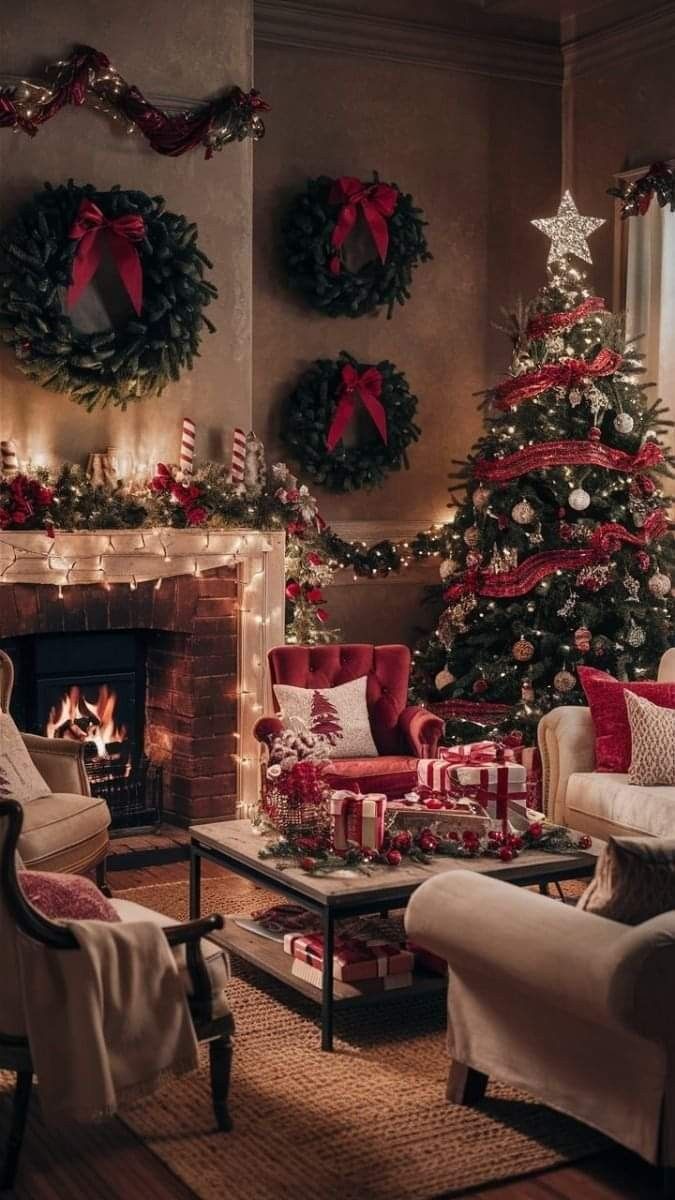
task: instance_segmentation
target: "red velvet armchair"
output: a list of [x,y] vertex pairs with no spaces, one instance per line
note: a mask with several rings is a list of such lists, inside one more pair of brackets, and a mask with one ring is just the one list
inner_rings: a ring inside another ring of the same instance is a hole
[[[417,783],[417,758],[434,756],[443,728],[443,721],[420,706],[407,706],[410,651],[404,645],[331,644],[316,646],[282,646],[272,649],[268,655],[272,683],[309,688],[330,688],[367,675],[366,697],[372,734],[378,753],[378,757],[355,759],[333,759],[328,771],[331,785],[337,788],[354,788],[357,784],[362,791],[383,792],[390,798],[401,797]],[[256,723],[255,734],[260,742],[265,743],[284,727],[278,717],[263,717]]]

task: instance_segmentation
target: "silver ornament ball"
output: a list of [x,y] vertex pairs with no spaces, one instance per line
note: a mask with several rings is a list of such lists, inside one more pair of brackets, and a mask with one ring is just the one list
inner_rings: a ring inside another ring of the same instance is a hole
[[489,490],[483,486],[479,486],[473,493],[472,500],[474,507],[479,511],[485,508],[489,502],[491,494]]
[[591,502],[591,498],[588,492],[580,486],[571,492],[568,498],[569,506],[576,511],[583,511],[587,509]]
[[614,419],[613,423],[615,431],[621,434],[630,434],[634,427],[634,420],[632,416],[625,412],[619,412]]
[[515,523],[522,525],[527,525],[532,523],[536,516],[536,512],[532,504],[528,501],[524,499],[515,504],[511,512],[511,516]]
[[557,691],[561,693],[567,693],[574,689],[576,685],[576,677],[569,671],[564,669],[556,673],[553,680],[554,686]]

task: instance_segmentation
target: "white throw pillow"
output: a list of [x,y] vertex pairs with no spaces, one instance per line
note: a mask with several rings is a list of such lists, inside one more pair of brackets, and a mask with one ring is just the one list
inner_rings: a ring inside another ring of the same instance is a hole
[[632,742],[632,754],[628,776],[630,785],[645,786],[675,786],[675,710],[659,706],[643,697],[626,690],[625,695]]
[[289,685],[275,684],[274,690],[282,719],[289,723],[296,719],[313,732],[325,735],[331,741],[331,758],[352,758],[375,757],[378,753],[372,736],[366,700],[367,676],[363,676],[350,682],[330,688],[302,688]]
[[0,778],[3,782],[3,788],[8,794],[2,798],[15,800],[22,804],[51,794],[51,789],[33,764],[19,731],[10,715],[0,711]]

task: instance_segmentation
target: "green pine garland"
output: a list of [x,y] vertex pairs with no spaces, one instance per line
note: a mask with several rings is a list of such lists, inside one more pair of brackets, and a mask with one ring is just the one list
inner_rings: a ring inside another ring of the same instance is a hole
[[337,406],[343,366],[350,363],[360,374],[368,368],[343,350],[337,360],[319,359],[303,374],[287,401],[282,428],[282,439],[289,452],[313,481],[329,491],[344,492],[381,485],[389,472],[408,466],[407,448],[422,432],[413,420],[417,407],[417,399],[411,392],[404,374],[387,360],[376,364],[382,378],[381,402],[386,413],[387,441],[383,442],[373,425],[372,436],[354,446],[346,445],[341,440],[332,451],[327,448],[326,439]]
[[385,263],[375,256],[358,270],[350,270],[343,261],[338,273],[331,271],[330,265],[336,253],[331,241],[341,205],[329,202],[328,197],[334,180],[325,176],[308,180],[306,191],[295,198],[285,218],[282,233],[285,263],[290,286],[302,292],[308,303],[326,315],[358,317],[386,306],[389,319],[396,304],[403,305],[410,297],[413,269],[431,257],[423,231],[426,221],[410,194],[402,193],[395,184],[390,185],[399,192],[396,208],[388,221],[389,243]]
[[[134,190],[97,191],[92,185],[76,186],[71,179],[66,186],[46,187],[21,209],[13,222],[0,233],[0,246],[6,263],[0,277],[0,337],[13,348],[20,370],[47,389],[66,394],[89,411],[111,404],[125,409],[128,403],[159,394],[170,380],[178,380],[183,369],[191,369],[199,350],[203,325],[212,333],[215,327],[202,312],[218,292],[204,277],[204,268],[213,266],[197,245],[197,227],[183,216],[165,211],[163,199]],[[86,334],[75,328],[64,308],[64,294],[71,281],[72,263],[78,244],[68,235],[84,198],[90,198],[108,219],[138,213],[145,222],[145,239],[137,245],[143,272],[143,306],[140,316],[128,321],[124,328]]]

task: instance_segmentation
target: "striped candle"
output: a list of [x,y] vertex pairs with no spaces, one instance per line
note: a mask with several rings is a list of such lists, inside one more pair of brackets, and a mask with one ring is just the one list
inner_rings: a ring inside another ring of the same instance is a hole
[[183,421],[180,454],[180,468],[184,476],[191,476],[193,471],[196,425],[189,417],[184,417]]
[[232,455],[230,473],[230,481],[234,484],[238,484],[243,483],[245,466],[246,450],[246,436],[243,430],[236,428],[233,433]]
[[13,440],[9,439],[0,441],[0,455],[3,475],[10,475],[18,472],[19,468],[19,464],[16,449],[16,445]]

